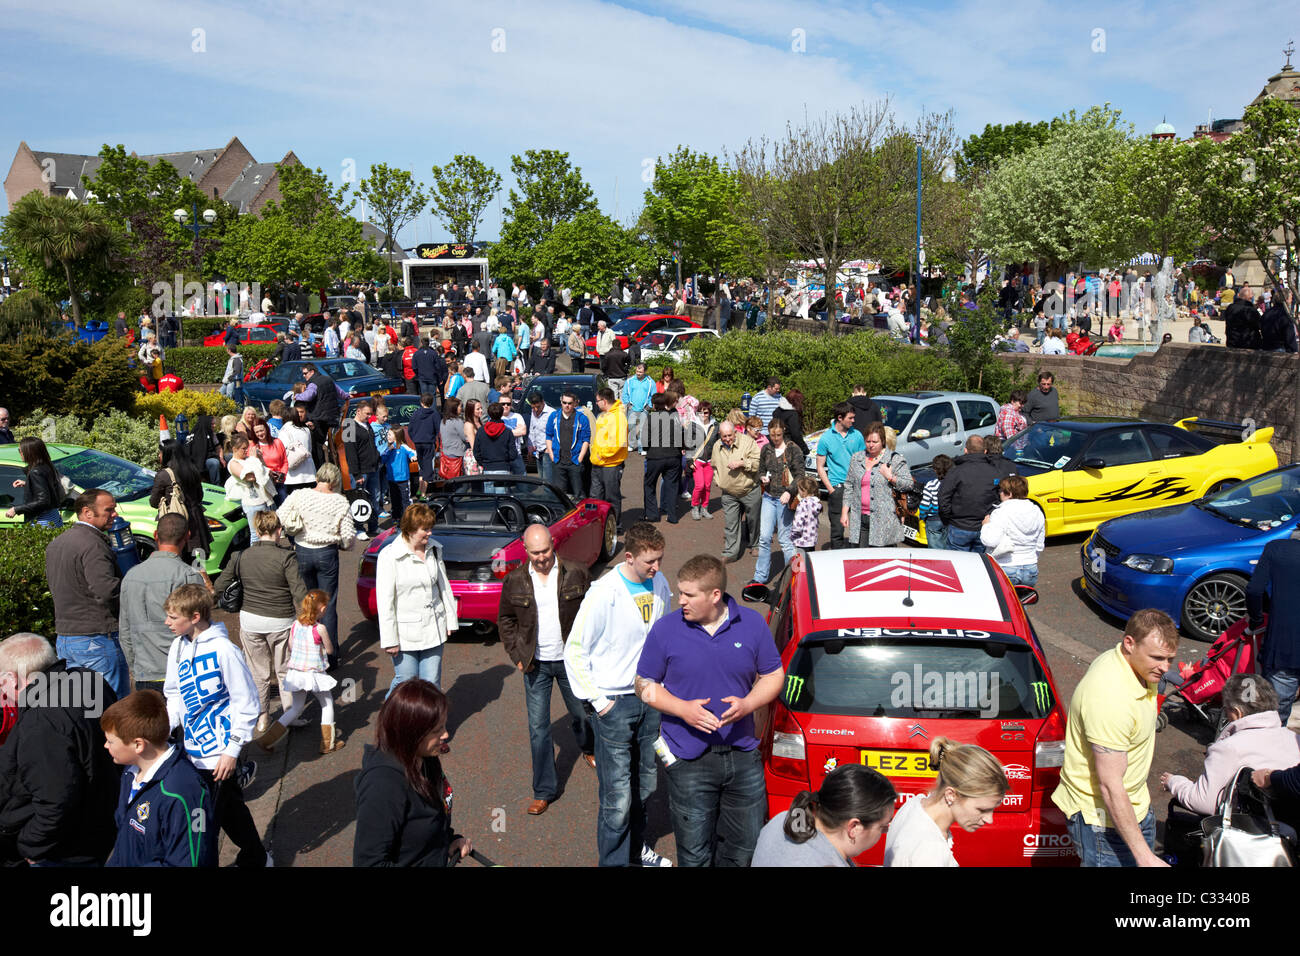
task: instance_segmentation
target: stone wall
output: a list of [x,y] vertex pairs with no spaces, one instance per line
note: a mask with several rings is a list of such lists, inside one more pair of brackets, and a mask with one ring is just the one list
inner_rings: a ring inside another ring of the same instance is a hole
[[1294,355],[1237,350],[1171,343],[1154,352],[1127,359],[1021,354],[1000,356],[1029,374],[1042,370],[1053,372],[1065,414],[1131,416],[1171,422],[1191,416],[1236,421],[1252,418],[1258,427],[1275,427],[1272,444],[1281,463],[1295,458],[1300,377],[1300,363]]

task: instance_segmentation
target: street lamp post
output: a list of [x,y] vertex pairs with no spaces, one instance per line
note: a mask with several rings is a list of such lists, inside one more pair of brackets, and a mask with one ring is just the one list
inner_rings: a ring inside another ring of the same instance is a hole
[[212,227],[217,219],[217,213],[211,208],[205,209],[200,217],[197,200],[192,204],[193,214],[193,221],[187,224],[190,214],[182,208],[177,208],[173,213],[173,217],[177,224],[192,231],[194,235],[194,254],[196,271],[201,281],[201,256],[199,244],[201,230]]

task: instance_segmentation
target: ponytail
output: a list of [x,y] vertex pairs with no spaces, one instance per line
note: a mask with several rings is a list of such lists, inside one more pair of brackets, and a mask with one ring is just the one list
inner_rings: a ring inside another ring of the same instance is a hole
[[794,843],[801,844],[811,839],[818,832],[814,822],[817,815],[817,803],[820,793],[803,790],[792,801],[783,828],[784,835]]
[[1004,797],[1010,786],[1003,766],[990,752],[981,747],[971,744],[958,744],[945,736],[934,739],[930,749],[929,765],[931,770],[937,771],[936,791],[951,788],[964,797]]
[[839,766],[825,777],[819,792],[802,791],[792,800],[783,829],[785,836],[794,843],[804,843],[816,835],[818,823],[826,829],[836,830],[855,818],[866,827],[891,818],[897,796],[892,783],[877,771],[858,764]]

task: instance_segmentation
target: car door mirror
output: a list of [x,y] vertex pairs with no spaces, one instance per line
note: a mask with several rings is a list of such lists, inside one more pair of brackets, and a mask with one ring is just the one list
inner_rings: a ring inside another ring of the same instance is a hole
[[1039,595],[1036,589],[1032,586],[1020,584],[1016,584],[1014,587],[1016,595],[1022,606],[1030,606],[1038,603]]
[[931,436],[931,432],[927,429],[918,429],[911,432],[908,440],[912,440],[916,441],[929,439]]
[[766,584],[752,583],[745,586],[742,590],[742,599],[747,602],[752,603],[769,603],[771,595],[770,591]]
[[1099,457],[1094,456],[1083,459],[1082,468],[1090,470],[1099,470],[1104,468],[1106,463],[1104,459]]

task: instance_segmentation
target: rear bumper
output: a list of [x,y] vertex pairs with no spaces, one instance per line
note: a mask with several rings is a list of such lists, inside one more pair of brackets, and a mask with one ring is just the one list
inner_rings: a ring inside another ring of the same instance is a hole
[[[457,617],[462,621],[483,621],[495,624],[497,620],[502,586],[500,581],[484,582],[473,582],[453,580],[450,588],[456,599]],[[377,609],[374,578],[369,576],[358,576],[356,588],[358,604],[365,618],[372,621],[377,619]]]

